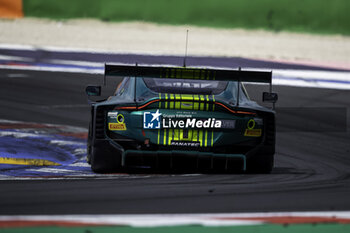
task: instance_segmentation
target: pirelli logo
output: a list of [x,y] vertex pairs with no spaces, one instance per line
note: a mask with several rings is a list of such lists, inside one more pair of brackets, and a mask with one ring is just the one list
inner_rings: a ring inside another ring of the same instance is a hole
[[244,135],[244,136],[255,137],[260,137],[262,133],[262,130],[260,129],[246,129]]
[[124,131],[126,130],[126,126],[125,123],[109,123],[108,126],[109,130],[114,131]]

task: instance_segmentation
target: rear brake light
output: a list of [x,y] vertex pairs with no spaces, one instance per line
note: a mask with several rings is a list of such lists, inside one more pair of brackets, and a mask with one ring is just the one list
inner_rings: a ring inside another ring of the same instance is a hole
[[243,111],[239,111],[233,110],[229,108],[225,105],[219,102],[216,102],[215,100],[215,104],[225,108],[227,110],[231,112],[231,113],[238,114],[243,114],[252,115],[256,115],[256,113],[252,112]]
[[150,101],[147,103],[138,107],[136,106],[126,106],[116,107],[115,110],[122,110],[120,109],[133,110],[142,109],[155,102],[161,101],[159,99],[155,99],[155,100]]

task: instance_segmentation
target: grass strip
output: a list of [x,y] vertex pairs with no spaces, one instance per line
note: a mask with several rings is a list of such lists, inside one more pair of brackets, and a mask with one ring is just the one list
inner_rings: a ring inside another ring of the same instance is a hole
[[97,18],[106,21],[142,21],[153,22],[163,24],[173,24],[178,25],[187,24],[212,27],[229,28],[266,29],[274,31],[279,31],[284,30],[302,32],[339,34],[350,35],[350,0],[305,0],[301,1],[291,0],[187,0],[101,0],[61,0],[57,1],[51,0],[23,0],[24,16],[52,18],[50,19],[90,18]]
[[306,224],[284,225],[263,224],[265,225],[243,226],[232,226],[214,227],[192,226],[157,227],[128,227],[118,226],[84,227],[34,227],[12,228],[0,228],[0,233],[44,233],[48,232],[53,233],[109,233],[115,232],[122,233],[198,233],[230,233],[234,232],[247,233],[257,233],[255,232],[264,233],[327,233],[331,232],[344,233],[350,232],[350,224]]

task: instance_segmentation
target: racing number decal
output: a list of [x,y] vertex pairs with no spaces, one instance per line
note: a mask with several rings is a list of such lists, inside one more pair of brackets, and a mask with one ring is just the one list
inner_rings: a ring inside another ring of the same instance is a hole
[[202,95],[180,94],[169,94],[165,93],[165,94],[160,93],[159,96],[159,104],[158,108],[161,109],[163,108],[166,109],[191,110],[213,111],[215,111],[215,99],[214,95]]
[[[172,109],[189,110],[215,111],[215,99],[214,95],[202,95],[180,94],[163,94],[159,93],[159,99],[164,101],[159,101],[159,108]],[[183,129],[169,129],[158,129],[158,137],[157,144],[162,145],[171,145],[173,141],[180,141],[199,142],[199,146],[202,147],[213,146],[214,142],[214,130],[198,130],[194,129],[188,130],[184,133]]]

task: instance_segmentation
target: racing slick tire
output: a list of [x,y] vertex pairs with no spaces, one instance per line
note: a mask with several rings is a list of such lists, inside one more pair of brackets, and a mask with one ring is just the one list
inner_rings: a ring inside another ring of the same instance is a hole
[[92,171],[96,173],[108,173],[117,172],[121,170],[121,155],[117,154],[109,149],[102,146],[91,146],[91,155],[90,159],[91,167]]
[[86,156],[87,163],[91,165],[91,156],[92,148],[90,143],[88,140],[87,145],[87,158]]
[[86,159],[87,163],[91,165],[91,154],[92,148],[91,144],[92,138],[92,125],[90,121],[89,126],[88,132],[87,145],[87,154]]
[[274,154],[269,154],[265,155],[257,155],[252,157],[247,160],[247,170],[246,168],[247,173],[264,174],[270,174],[273,168],[274,164]]

